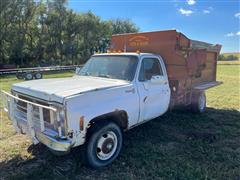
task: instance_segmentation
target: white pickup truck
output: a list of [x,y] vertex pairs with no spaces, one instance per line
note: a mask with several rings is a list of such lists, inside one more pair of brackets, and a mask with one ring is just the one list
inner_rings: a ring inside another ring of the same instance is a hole
[[[123,140],[122,133],[140,124],[155,118],[165,113],[168,109],[178,105],[191,106],[194,111],[200,112],[204,112],[206,105],[205,89],[216,86],[221,83],[216,81],[216,60],[221,48],[221,45],[214,45],[203,42],[191,40],[182,34],[173,30],[171,31],[164,31],[121,35],[113,36],[111,44],[112,49],[120,49],[129,53],[106,53],[93,55],[81,69],[74,76],[69,78],[47,79],[35,80],[18,83],[12,86],[11,93],[3,92],[4,106],[17,132],[27,134],[32,139],[35,144],[42,143],[55,153],[62,153],[69,152],[71,148],[84,145],[84,158],[86,163],[92,167],[101,167],[110,164],[118,155],[122,147]],[[135,52],[140,49],[143,52],[152,52],[157,53],[130,53],[129,51]]]
[[123,53],[119,54],[101,54],[92,56],[91,58],[77,74],[69,78],[45,79],[21,82],[13,85],[11,90],[11,94],[4,92],[7,99],[6,109],[9,113],[9,117],[13,121],[16,131],[24,134],[27,133],[32,139],[34,143],[40,142],[44,144],[52,150],[59,152],[67,152],[73,147],[86,144],[86,160],[89,165],[93,167],[100,167],[111,163],[118,155],[121,149],[123,140],[122,132],[161,115],[168,110],[170,99],[170,92],[167,75],[164,63],[160,56],[143,53]]

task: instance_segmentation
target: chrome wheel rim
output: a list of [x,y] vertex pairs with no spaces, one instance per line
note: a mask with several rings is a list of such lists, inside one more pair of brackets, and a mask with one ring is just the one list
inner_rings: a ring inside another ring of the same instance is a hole
[[112,131],[109,131],[105,133],[101,135],[102,136],[98,139],[97,144],[96,152],[97,156],[100,160],[107,160],[111,158],[114,154],[116,152],[118,141],[116,134]]

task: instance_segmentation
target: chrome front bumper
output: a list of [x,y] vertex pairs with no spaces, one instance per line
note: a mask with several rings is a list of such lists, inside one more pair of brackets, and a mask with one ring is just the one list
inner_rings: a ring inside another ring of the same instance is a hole
[[[49,148],[56,151],[60,151],[64,152],[69,151],[72,146],[72,141],[68,139],[63,137],[61,133],[61,129],[59,129],[58,133],[57,133],[53,131],[51,133],[51,129],[47,129],[47,127],[45,127],[43,116],[41,113],[43,112],[43,109],[47,109],[55,113],[57,120],[59,115],[57,110],[51,107],[45,106],[31,102],[13,95],[4,91],[1,92],[4,111],[7,112],[9,118],[13,123],[13,125],[15,129],[18,133],[27,134],[32,140],[34,144],[38,144],[40,142],[45,145]],[[19,119],[16,114],[16,105],[15,100],[20,101],[27,103],[27,113],[26,118]],[[34,125],[34,118],[33,107],[35,108],[39,108],[39,122],[40,126],[37,130]]]
[[56,151],[61,151],[65,152],[69,151],[72,145],[71,141],[67,140],[58,140],[49,136],[45,135],[42,133],[36,133],[36,137],[38,140],[49,148]]
[[58,151],[66,152],[70,151],[70,150],[72,146],[72,141],[71,141],[67,139],[53,138],[52,136],[41,132],[35,131],[35,136],[33,137],[31,137],[31,132],[30,134],[28,129],[29,129],[27,125],[28,124],[21,121],[20,120],[17,124],[17,129],[14,130],[18,131],[19,129],[19,133],[23,134],[27,134],[32,140],[34,144],[38,144],[39,142],[43,144],[49,148],[53,150]]

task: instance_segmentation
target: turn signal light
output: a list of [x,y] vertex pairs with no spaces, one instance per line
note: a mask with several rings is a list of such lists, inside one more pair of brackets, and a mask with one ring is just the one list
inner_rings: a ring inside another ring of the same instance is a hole
[[79,128],[80,126],[80,131],[83,131],[84,129],[84,116],[82,116],[80,117],[80,121]]

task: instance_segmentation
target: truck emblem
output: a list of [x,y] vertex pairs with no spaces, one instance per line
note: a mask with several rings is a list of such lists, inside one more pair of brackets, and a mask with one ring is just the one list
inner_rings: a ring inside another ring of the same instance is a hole
[[145,46],[149,44],[149,38],[145,37],[146,36],[135,36],[131,38],[130,37],[128,44],[130,46]]

